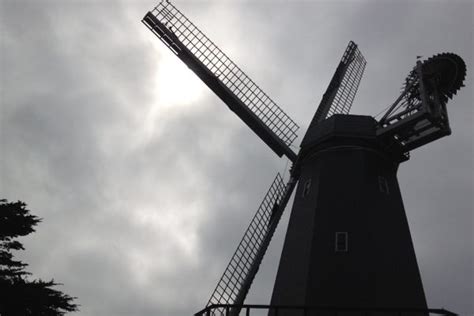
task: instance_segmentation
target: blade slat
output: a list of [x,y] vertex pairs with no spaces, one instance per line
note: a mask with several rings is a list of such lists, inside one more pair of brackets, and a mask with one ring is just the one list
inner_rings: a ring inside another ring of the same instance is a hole
[[324,95],[313,120],[319,122],[335,114],[348,114],[358,89],[366,64],[365,59],[354,42],[350,41],[327,89]]
[[263,91],[224,53],[171,3],[167,2],[162,2],[151,11],[159,22],[166,26],[168,30],[164,33],[156,30],[145,23],[160,39],[166,45],[177,55],[179,55],[179,48],[173,46],[173,41],[166,33],[170,31],[217,79],[221,84],[229,89],[234,95],[238,99],[246,106],[279,138],[289,147],[297,136],[298,125]]
[[281,176],[277,174],[258,209],[251,221],[230,261],[209,300],[207,306],[214,304],[242,304],[260,264],[286,204],[296,183],[296,179],[285,185]]

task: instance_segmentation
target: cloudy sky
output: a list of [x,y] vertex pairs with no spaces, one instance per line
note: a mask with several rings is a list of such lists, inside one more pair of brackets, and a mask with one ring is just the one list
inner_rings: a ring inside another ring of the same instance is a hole
[[[0,0],[0,198],[26,201],[33,213],[44,219],[34,234],[24,239],[27,250],[20,254],[36,277],[63,282],[62,290],[78,298],[82,310],[77,315],[190,315],[204,306],[276,172],[285,170],[286,160],[278,158],[181,63],[139,20],[157,1]],[[368,63],[352,113],[376,115],[396,98],[403,79],[414,64],[417,54],[426,58],[439,52],[453,51],[465,59],[468,70],[466,86],[448,106],[453,134],[414,151],[411,159],[400,167],[399,179],[429,306],[435,308],[443,307],[464,315],[474,315],[473,298],[473,191],[473,21],[474,1],[293,1],[175,1],[176,5],[237,63],[301,126],[300,137],[305,131],[349,39],[357,42]],[[287,210],[246,302],[268,303],[289,215]]]

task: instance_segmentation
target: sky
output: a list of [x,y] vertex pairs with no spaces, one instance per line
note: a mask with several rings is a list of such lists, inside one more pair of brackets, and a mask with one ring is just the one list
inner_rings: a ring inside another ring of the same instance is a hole
[[[35,277],[62,283],[59,289],[78,298],[81,316],[106,315],[190,315],[204,307],[244,231],[276,173],[285,173],[287,159],[278,157],[189,70],[140,22],[145,13],[156,5],[158,1],[0,0],[0,198],[25,201],[32,213],[44,219],[35,233],[22,239],[27,249],[19,254]],[[403,80],[421,54],[425,59],[437,53],[453,52],[462,56],[467,66],[466,85],[448,105],[452,134],[411,152],[411,159],[400,166],[399,180],[429,307],[449,309],[462,315],[474,315],[473,210],[474,203],[473,106],[473,1],[361,1],[351,0],[320,1],[180,1],[173,2],[301,126],[295,145],[296,150],[349,40],[357,42],[368,63],[351,114],[376,115],[397,98]],[[269,302],[289,213],[287,209],[252,287],[246,303],[265,304]]]

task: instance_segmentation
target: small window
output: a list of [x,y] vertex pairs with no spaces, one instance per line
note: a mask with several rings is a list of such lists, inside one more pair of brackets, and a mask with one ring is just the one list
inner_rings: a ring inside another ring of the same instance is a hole
[[336,232],[335,235],[335,252],[347,252],[348,250],[348,232]]
[[311,185],[311,179],[309,179],[305,182],[302,195],[304,197],[308,195],[310,191]]
[[382,193],[389,194],[389,189],[388,182],[386,178],[382,176],[378,176],[379,191]]

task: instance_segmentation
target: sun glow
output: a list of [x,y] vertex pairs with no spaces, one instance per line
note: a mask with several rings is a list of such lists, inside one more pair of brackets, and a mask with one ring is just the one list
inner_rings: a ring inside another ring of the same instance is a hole
[[166,106],[189,105],[201,97],[205,90],[205,86],[195,74],[183,63],[175,56],[167,53],[160,61],[158,65],[157,78],[157,101],[162,106]]
[[167,53],[162,55],[158,62],[156,74],[154,78],[153,101],[149,104],[149,108],[145,115],[145,137],[143,138],[145,141],[156,136],[157,128],[161,125],[156,122],[166,113],[168,117],[170,111],[180,111],[185,107],[194,107],[199,106],[199,101],[207,90],[205,85],[187,66],[171,53]]

